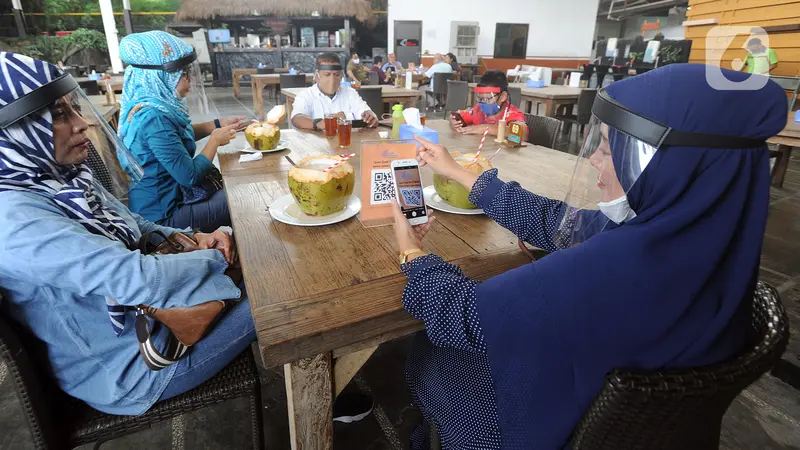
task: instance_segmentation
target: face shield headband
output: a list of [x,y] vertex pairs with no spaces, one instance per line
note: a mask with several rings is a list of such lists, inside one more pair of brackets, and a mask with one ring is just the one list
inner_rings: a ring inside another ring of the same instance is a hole
[[34,90],[3,107],[0,111],[0,128],[5,128],[13,124],[32,113],[53,103],[54,99],[60,98],[79,87],[77,82],[70,74],[64,74],[57,78],[53,81]]
[[131,64],[129,65],[136,68],[152,70],[162,70],[170,72],[180,70],[196,61],[198,56],[194,50],[189,54],[176,60],[165,63],[161,65],[153,65]]

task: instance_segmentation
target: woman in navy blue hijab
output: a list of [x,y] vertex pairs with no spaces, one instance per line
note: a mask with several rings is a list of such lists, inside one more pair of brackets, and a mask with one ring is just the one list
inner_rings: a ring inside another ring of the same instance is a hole
[[[785,126],[786,104],[783,90],[771,81],[754,91],[718,91],[707,84],[704,66],[678,64],[612,84],[600,94],[567,199],[563,202],[538,196],[511,182],[501,182],[495,169],[476,177],[461,169],[443,147],[420,140],[419,161],[471,189],[471,200],[521,239],[553,253],[547,257],[479,283],[435,255],[418,250],[431,225],[413,229],[396,207],[395,218],[399,249],[409,257],[402,267],[409,279],[403,298],[405,309],[426,324],[426,333],[417,336],[407,366],[407,381],[428,425],[435,422],[445,449],[556,449],[566,446],[577,423],[603,385],[605,375],[615,368],[646,370],[698,366],[722,361],[742,351],[748,334],[752,294],[755,287],[769,198],[769,160],[765,141]],[[426,446],[426,426],[412,436],[413,449]],[[749,75],[723,70],[729,80],[739,82]]]

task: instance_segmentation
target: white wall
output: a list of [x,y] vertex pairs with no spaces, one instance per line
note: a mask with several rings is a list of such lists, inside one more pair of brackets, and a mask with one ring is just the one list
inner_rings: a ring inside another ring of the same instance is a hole
[[514,0],[388,0],[388,45],[391,51],[394,46],[394,20],[422,21],[422,36],[421,49],[434,53],[445,53],[450,51],[451,21],[479,22],[478,56],[492,57],[494,50],[495,23],[529,24],[527,57],[549,57],[590,58],[598,6],[598,0],[530,0],[522,2]]

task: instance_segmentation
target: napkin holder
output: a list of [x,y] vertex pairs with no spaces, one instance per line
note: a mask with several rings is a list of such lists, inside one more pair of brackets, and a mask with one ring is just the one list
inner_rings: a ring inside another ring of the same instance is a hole
[[413,127],[407,124],[401,124],[399,128],[399,139],[404,140],[413,140],[415,135],[430,142],[438,144],[439,132],[427,127],[421,129]]

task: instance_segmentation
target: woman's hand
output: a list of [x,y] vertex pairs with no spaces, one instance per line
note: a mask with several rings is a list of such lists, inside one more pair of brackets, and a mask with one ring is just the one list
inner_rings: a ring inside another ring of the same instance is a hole
[[482,135],[486,129],[486,125],[473,125],[461,127],[456,129],[459,133],[467,135]]
[[212,233],[195,233],[194,238],[201,249],[215,249],[220,251],[229,265],[235,264],[238,260],[237,250],[232,236],[224,231],[218,229]]
[[[409,250],[422,248],[422,241],[424,237],[430,229],[436,217],[430,215],[429,210],[428,222],[424,224],[415,226],[411,226],[408,220],[401,210],[397,200],[393,200],[393,205],[394,225],[399,252],[402,253]],[[412,258],[406,259],[411,261]]]
[[417,159],[420,167],[430,166],[436,172],[449,178],[453,178],[454,174],[464,170],[453,158],[446,148],[439,144],[434,144],[415,135],[415,139],[418,143],[417,150]]
[[234,124],[215,129],[212,132],[209,139],[209,142],[214,143],[217,147],[227,145],[235,137],[236,131],[238,125],[234,123]]

